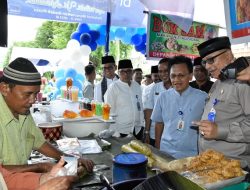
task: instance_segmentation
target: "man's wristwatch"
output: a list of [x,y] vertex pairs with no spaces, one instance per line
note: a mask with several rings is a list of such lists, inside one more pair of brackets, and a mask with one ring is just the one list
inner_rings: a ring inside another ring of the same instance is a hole
[[150,131],[146,130],[145,129],[144,134],[149,134],[149,132]]

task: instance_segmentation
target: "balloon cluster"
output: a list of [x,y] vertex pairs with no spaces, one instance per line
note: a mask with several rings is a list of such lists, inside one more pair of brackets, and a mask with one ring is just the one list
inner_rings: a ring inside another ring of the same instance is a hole
[[78,97],[82,97],[82,95],[83,85],[85,80],[85,76],[82,74],[77,72],[76,69],[72,68],[70,68],[66,70],[62,68],[55,71],[54,75],[56,79],[55,86],[56,84],[56,90],[53,94],[53,95],[52,99],[56,99],[59,94],[60,96],[61,91],[61,87],[66,86],[66,82],[67,78],[71,78],[73,81],[73,86],[74,86],[78,87],[79,91]]
[[[80,23],[78,26],[76,31],[71,34],[71,39],[74,40],[78,41],[81,45],[86,45],[90,47],[91,51],[95,51],[98,45],[99,46],[104,46],[106,41],[106,25],[101,25],[97,27],[95,26],[97,25],[89,25],[85,23]],[[122,41],[123,43],[133,45],[135,46],[136,51],[140,52],[144,54],[145,54],[146,50],[146,32],[145,28],[135,28],[115,27],[111,27],[109,35],[110,41],[117,39]]]

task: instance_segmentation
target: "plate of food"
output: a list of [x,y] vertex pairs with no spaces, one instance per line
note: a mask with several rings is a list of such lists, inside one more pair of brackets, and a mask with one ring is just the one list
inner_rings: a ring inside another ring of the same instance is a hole
[[226,186],[238,183],[244,180],[247,173],[241,168],[241,164],[239,160],[230,159],[226,157],[221,153],[210,149],[206,151],[193,158],[188,165],[185,166],[182,175],[197,183],[207,189],[213,190],[214,189],[222,188]]

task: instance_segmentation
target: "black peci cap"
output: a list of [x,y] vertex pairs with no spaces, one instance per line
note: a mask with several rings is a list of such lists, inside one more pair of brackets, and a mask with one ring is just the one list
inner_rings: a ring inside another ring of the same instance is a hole
[[224,49],[231,49],[231,45],[230,41],[228,37],[217,37],[206,41],[202,43],[197,47],[200,55],[203,58],[212,53],[219,50]]
[[114,57],[112,56],[105,56],[103,57],[102,58],[102,64],[113,63],[115,63]]
[[120,69],[129,68],[133,68],[131,60],[127,59],[123,59],[125,60],[120,60],[118,64],[118,71]]
[[151,74],[154,73],[158,73],[158,65],[154,65],[156,66],[151,66]]

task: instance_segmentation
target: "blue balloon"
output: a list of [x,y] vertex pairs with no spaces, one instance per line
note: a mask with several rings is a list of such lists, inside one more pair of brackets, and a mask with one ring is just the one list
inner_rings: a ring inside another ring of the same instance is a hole
[[142,36],[140,34],[136,34],[132,36],[131,39],[131,43],[135,45],[136,46],[140,45],[142,42]]
[[142,53],[144,55],[146,55],[146,49],[143,50],[139,52]]
[[54,100],[58,97],[57,96],[61,95],[60,94],[60,89],[56,89],[58,90],[54,91],[52,95],[50,95],[51,98],[49,99]]
[[135,33],[143,35],[145,32],[146,34],[146,28],[137,28],[137,32]]
[[137,28],[127,28],[126,30],[126,34],[132,35],[131,36],[135,34],[137,30],[135,29]]
[[55,71],[54,75],[56,79],[64,77],[65,71],[64,69],[60,69],[56,71]]
[[142,36],[142,42],[146,43],[147,39],[147,34],[145,32]]
[[89,45],[92,51],[95,51],[97,48],[97,43],[94,41],[92,41]]
[[95,42],[100,46],[105,45],[106,41],[106,40],[104,35],[100,35],[99,39]]
[[66,85],[66,79],[64,78],[58,78],[56,81],[56,85],[57,89],[60,89],[61,87]]
[[126,33],[126,35],[120,40],[125,44],[131,44],[131,35],[130,35]]
[[99,30],[99,31],[101,35],[105,35],[106,33],[106,25],[101,25],[98,30]]
[[83,84],[81,81],[77,80],[76,80],[74,81],[73,82],[73,86],[74,86],[78,87],[79,91],[81,90],[82,92]]
[[141,52],[141,51],[146,49],[146,47],[145,43],[142,43],[137,46],[135,46],[136,51]]
[[83,33],[82,35],[81,33],[80,40],[81,44],[85,45],[89,45],[91,41],[91,35],[88,33]]
[[124,28],[117,28],[117,30],[115,32],[115,37],[119,39],[120,39],[125,35],[125,31]]
[[93,30],[89,31],[89,33],[91,37],[92,42],[93,41],[97,41],[95,40],[99,39],[100,36],[100,32],[98,31]]
[[88,24],[84,23],[80,23],[77,28],[77,32],[78,31],[81,33],[88,33],[90,29],[89,28]]
[[80,39],[81,33],[76,31],[72,33],[70,38],[73,39],[74,39],[80,42]]
[[85,80],[85,76],[81,74],[77,74],[75,77],[75,80],[78,80],[82,82],[83,84]]
[[82,90],[79,90],[78,97],[79,98],[83,98],[83,94]]
[[77,74],[76,70],[72,68],[70,68],[66,71],[65,76],[65,78],[71,77],[70,78],[74,79]]

